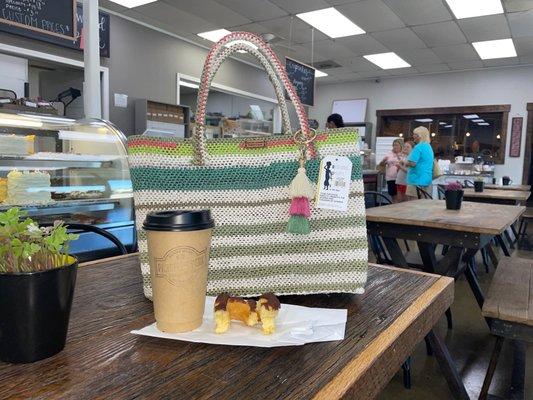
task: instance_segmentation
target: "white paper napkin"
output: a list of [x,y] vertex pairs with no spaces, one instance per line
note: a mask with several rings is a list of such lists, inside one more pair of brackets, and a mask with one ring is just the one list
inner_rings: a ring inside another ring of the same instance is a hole
[[288,346],[296,346],[312,342],[335,341],[344,339],[347,316],[347,309],[340,309],[312,308],[287,304],[282,304],[276,321],[276,332],[271,335],[262,335],[260,324],[254,327],[249,327],[238,321],[232,321],[228,332],[219,335],[214,332],[215,325],[213,315],[213,308],[215,297],[207,296],[206,301],[202,326],[193,331],[184,333],[167,333],[159,331],[154,323],[139,330],[130,331],[131,333],[140,335],[185,341],[224,345],[265,347]]

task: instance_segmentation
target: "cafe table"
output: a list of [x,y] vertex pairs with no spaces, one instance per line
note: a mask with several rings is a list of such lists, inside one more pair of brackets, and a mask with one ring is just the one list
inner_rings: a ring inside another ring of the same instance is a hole
[[[420,199],[412,201],[371,208],[366,210],[367,227],[368,233],[382,237],[394,265],[400,267],[409,267],[404,254],[397,240],[416,240],[425,271],[457,278],[464,273],[480,308],[484,305],[484,295],[470,263],[462,261],[469,261],[480,249],[487,248],[492,259],[496,261],[497,257],[490,243],[493,238],[501,235],[525,211],[525,207],[463,201],[461,210],[447,210],[443,200]],[[448,250],[442,259],[437,262],[435,251],[437,245],[448,246]]]
[[493,184],[485,184],[484,187],[486,189],[506,190],[510,190],[521,191],[530,192],[531,188],[531,185],[518,185],[520,184],[515,185],[511,185]]
[[475,190],[471,188],[465,188],[463,199],[470,201],[489,203],[498,204],[519,205],[527,201],[530,195],[530,192],[515,190],[494,189],[486,190],[482,192],[475,192]]
[[392,378],[417,344],[427,335],[453,397],[467,400],[468,396],[445,343],[431,330],[453,300],[453,280],[447,277],[371,264],[368,269],[368,281],[363,295],[340,294],[281,297],[282,302],[314,307],[343,308],[348,310],[345,339],[341,341],[311,343],[301,346],[265,348],[211,345],[140,336],[129,333],[154,322],[152,303],[144,298],[138,256],[134,254],[80,265],[66,347],[62,352],[50,358],[30,364],[16,365],[0,363],[0,398],[89,399],[173,398],[178,399],[365,399],[374,398]]

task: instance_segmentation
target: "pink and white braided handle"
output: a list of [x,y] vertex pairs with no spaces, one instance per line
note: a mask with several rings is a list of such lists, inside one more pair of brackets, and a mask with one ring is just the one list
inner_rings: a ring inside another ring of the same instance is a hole
[[[273,68],[273,70],[287,91],[289,97],[294,104],[300,125],[301,133],[304,138],[311,138],[312,136],[308,123],[307,116],[298,96],[286,73],[284,66],[271,47],[261,38],[253,33],[245,32],[234,32],[227,35],[215,44],[208,53],[206,60],[204,64],[198,96],[196,115],[196,128],[193,136],[194,164],[203,166],[208,155],[205,142],[205,131],[206,127],[205,120],[207,99],[210,85],[216,71],[219,67],[221,62],[235,51],[242,47],[235,45],[230,45],[229,52],[226,45],[232,42],[238,41],[242,41],[250,43],[256,46],[259,53],[263,55]],[[311,157],[315,156],[313,144],[308,142],[308,149]],[[247,49],[252,47],[241,46]],[[250,54],[254,55],[255,51]]]

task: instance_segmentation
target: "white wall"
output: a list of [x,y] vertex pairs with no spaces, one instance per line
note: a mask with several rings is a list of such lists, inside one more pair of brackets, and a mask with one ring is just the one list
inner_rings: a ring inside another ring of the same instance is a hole
[[24,84],[28,79],[28,60],[7,55],[0,54],[0,88],[16,91],[18,97],[24,97]]
[[[511,104],[508,126],[505,164],[496,167],[496,176],[510,175],[514,182],[521,182],[525,142],[525,133],[527,116],[526,103],[533,102],[533,66],[473,71],[410,77],[383,79],[378,83],[370,81],[324,85],[317,86],[316,105],[310,109],[310,117],[318,120],[322,127],[331,111],[333,100],[342,99],[368,98],[367,121],[373,123],[373,136],[375,136],[376,110],[389,109],[458,106],[504,104]],[[509,158],[511,118],[516,116],[524,117],[521,152],[521,158]]]

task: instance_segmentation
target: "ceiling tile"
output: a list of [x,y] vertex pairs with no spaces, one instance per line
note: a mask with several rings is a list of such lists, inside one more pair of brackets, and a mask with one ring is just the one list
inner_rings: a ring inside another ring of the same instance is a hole
[[429,73],[434,72],[449,71],[450,69],[447,64],[440,63],[438,64],[418,65],[417,64],[416,69],[422,73]]
[[451,20],[452,16],[448,10],[444,5],[442,0],[383,0],[399,17],[407,25],[419,25]]
[[270,2],[275,4],[291,14],[301,13],[330,7],[332,6],[323,0],[269,0]]
[[388,70],[374,70],[376,71],[360,72],[356,73],[362,78],[377,78],[385,76],[389,76],[389,73],[386,71]]
[[426,49],[408,50],[404,50],[397,52],[397,54],[412,65],[416,66],[421,65],[437,64],[442,62],[440,58],[430,49]]
[[351,50],[356,55],[364,55],[380,53],[389,51],[388,49],[375,39],[369,35],[365,34],[366,35],[359,35],[336,39],[336,41]]
[[406,26],[404,24],[392,10],[380,0],[365,0],[336,7],[341,13],[352,20],[356,24],[367,32],[373,32],[398,28]]
[[341,81],[341,79],[337,77],[333,76],[327,76],[325,77],[317,78],[315,81],[316,84],[319,85],[323,84],[336,83]]
[[238,31],[236,30],[250,32],[258,34],[269,33],[270,31],[269,29],[262,25],[254,22],[255,23],[246,24],[233,27],[232,26],[232,31]]
[[533,64],[533,55],[529,56],[524,56],[520,57],[520,63],[523,64]]
[[507,66],[512,65],[516,65],[520,63],[520,59],[517,57],[512,57],[508,58],[495,59],[487,60],[483,60],[483,64],[487,67]]
[[469,61],[458,61],[448,62],[449,67],[455,70],[470,69],[480,68],[484,67],[482,61],[478,60],[471,60]]
[[328,74],[340,77],[348,74],[352,74],[355,72],[354,71],[347,67],[339,67],[335,68],[332,68],[323,70],[323,71],[328,73]]
[[349,3],[357,2],[362,0],[325,0],[327,3],[333,6],[342,5]]
[[347,48],[341,44],[338,43],[331,40],[325,40],[314,43],[314,47],[315,55],[314,59],[329,59],[334,58],[340,54],[347,57],[354,57],[355,55]]
[[253,21],[260,21],[268,19],[278,18],[287,15],[287,12],[283,10],[271,2],[263,0],[215,0],[220,4],[230,8],[240,14]]
[[212,23],[204,19],[185,11],[179,10],[175,7],[158,1],[153,3],[152,3],[129,10],[123,13],[126,15],[135,17],[136,16],[143,15],[166,24],[168,26],[174,26],[182,32],[186,32],[194,34],[219,28],[220,26]]
[[233,26],[245,24],[251,22],[249,19],[227,7],[220,4],[212,0],[160,0],[157,2],[166,3],[180,10],[185,10],[189,13],[208,21],[222,28],[228,28]]
[[[291,32],[291,19],[292,21],[292,43],[306,43],[311,42],[312,36],[312,28],[297,17],[288,17],[283,17],[266,21],[262,21],[260,24],[267,28],[268,32],[272,33],[285,39],[289,40]],[[314,40],[316,41],[329,39],[329,37],[315,29],[314,34]]]
[[507,16],[513,37],[533,36],[533,12],[527,11],[529,12],[519,12],[507,14]]
[[414,31],[429,47],[444,46],[462,43],[466,43],[467,41],[457,24],[453,21],[448,21],[426,25],[417,26],[412,28]]
[[533,55],[533,37],[519,37],[521,38],[517,38],[513,39],[517,53],[519,56],[526,55]]
[[409,28],[403,28],[397,29],[372,33],[371,36],[378,40],[378,41],[392,50],[409,49],[420,49],[426,47],[425,43]]
[[459,44],[459,45],[436,47],[432,49],[435,54],[444,62],[462,61],[475,60],[479,60],[479,57],[472,46],[473,45],[467,44]]
[[342,65],[345,65],[353,71],[358,72],[363,72],[379,70],[379,68],[374,64],[362,57],[356,57],[351,59],[344,61],[346,62]]
[[507,13],[521,11],[533,10],[533,0],[503,0],[503,5]]
[[409,67],[407,68],[388,69],[388,71],[389,75],[395,76],[404,75],[410,75],[418,73],[418,71],[413,67]]
[[472,18],[458,20],[457,22],[465,35],[470,42],[511,38],[511,33],[505,15],[500,14],[498,15],[494,15]]

